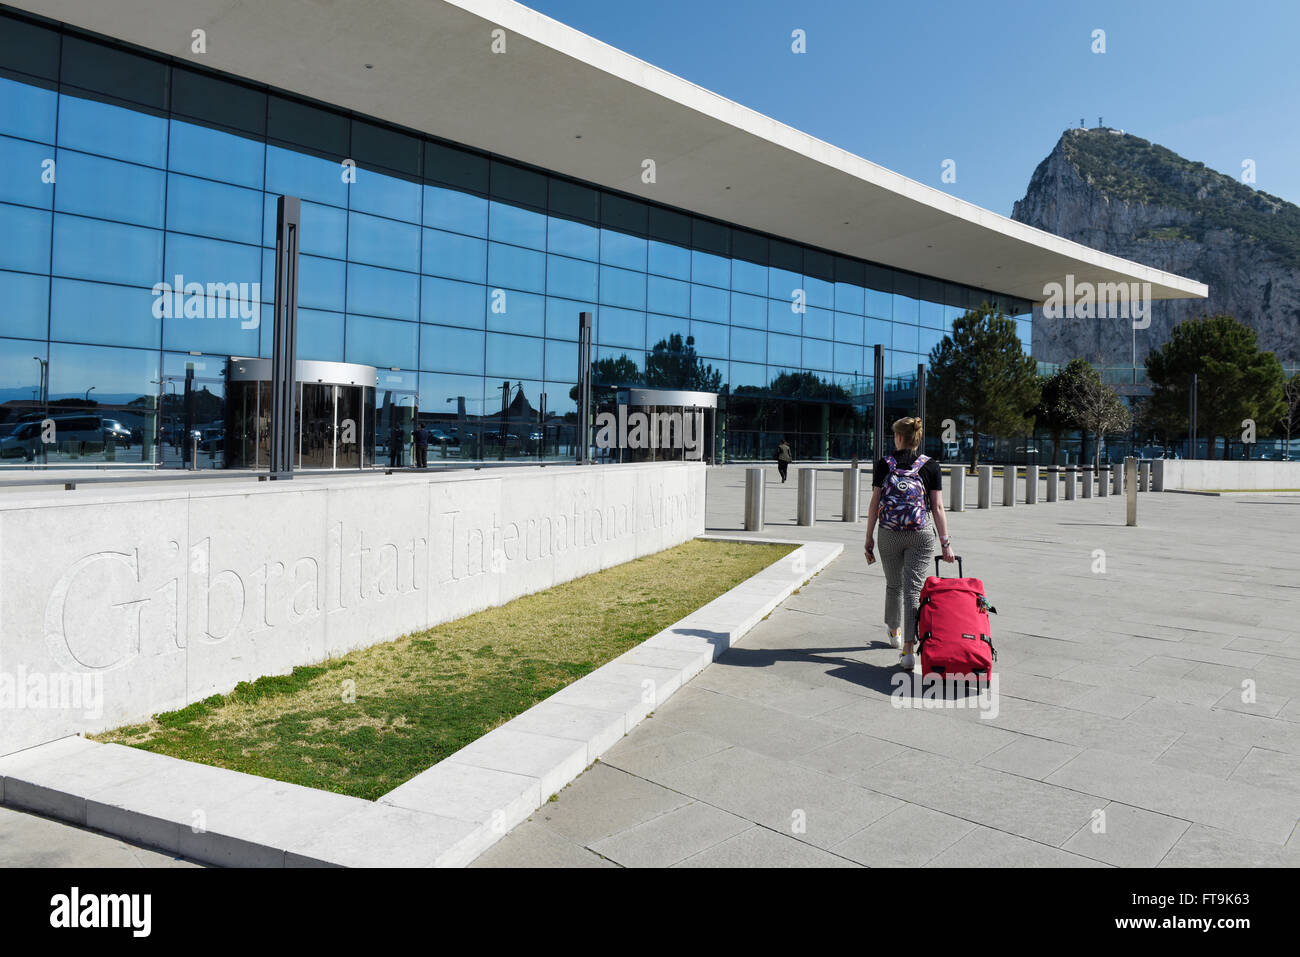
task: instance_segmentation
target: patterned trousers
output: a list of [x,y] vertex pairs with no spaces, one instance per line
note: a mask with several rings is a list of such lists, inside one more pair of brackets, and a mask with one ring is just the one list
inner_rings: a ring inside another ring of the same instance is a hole
[[914,531],[896,530],[878,526],[877,535],[879,554],[886,580],[885,622],[890,629],[901,627],[904,642],[914,640],[914,631],[922,586],[931,572],[934,555],[938,553],[938,540],[932,524],[928,523],[925,528]]

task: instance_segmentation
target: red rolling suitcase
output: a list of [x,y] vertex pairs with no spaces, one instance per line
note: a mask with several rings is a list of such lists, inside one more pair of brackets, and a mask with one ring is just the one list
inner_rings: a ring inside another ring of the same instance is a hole
[[923,679],[934,673],[945,679],[986,682],[991,678],[996,652],[993,646],[989,613],[997,611],[988,604],[981,579],[964,577],[960,557],[957,557],[959,578],[939,578],[939,557],[935,557],[936,575],[927,579],[922,589],[916,627]]

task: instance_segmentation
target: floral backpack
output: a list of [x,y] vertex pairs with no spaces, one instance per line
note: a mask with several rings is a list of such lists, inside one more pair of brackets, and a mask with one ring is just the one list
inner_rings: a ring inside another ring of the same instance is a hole
[[929,460],[927,455],[919,455],[909,470],[901,469],[893,456],[886,457],[885,461],[889,468],[889,474],[883,479],[880,506],[880,523],[882,527],[898,530],[919,530],[926,527],[927,512],[925,483],[919,478],[919,471]]

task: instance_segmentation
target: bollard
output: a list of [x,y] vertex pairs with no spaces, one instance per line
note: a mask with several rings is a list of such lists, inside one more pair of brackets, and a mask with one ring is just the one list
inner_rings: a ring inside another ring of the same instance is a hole
[[744,525],[746,531],[762,531],[764,527],[765,509],[765,470],[761,468],[747,468],[746,474],[745,520]]
[[1148,492],[1151,488],[1151,470],[1152,463],[1148,460],[1142,460],[1138,466],[1138,492]]
[[1035,465],[1027,465],[1025,469],[1026,480],[1025,499],[1026,504],[1036,504],[1038,500],[1038,478],[1039,466]]
[[1003,486],[1003,506],[1010,507],[1015,506],[1016,468],[1014,465],[1004,465]]
[[1076,499],[1078,470],[1075,466],[1067,466],[1065,472],[1065,500],[1072,501]]
[[798,470],[798,495],[797,523],[801,526],[811,526],[815,524],[816,506],[816,481],[817,473],[815,469],[805,467]]
[[843,470],[842,513],[842,520],[846,522],[858,522],[860,515],[860,470],[856,467],[851,467]]
[[1080,469],[1080,477],[1082,485],[1082,498],[1089,499],[1093,497],[1094,485],[1094,471],[1092,466],[1085,466]]
[[965,466],[959,466],[949,469],[950,497],[949,510],[955,512],[965,511],[965,497],[964,493],[965,485]]
[[979,466],[977,492],[979,509],[988,509],[991,505],[992,466]]
[[1161,493],[1164,489],[1164,477],[1165,463],[1163,459],[1158,459],[1153,462],[1150,490]]
[[1058,501],[1058,489],[1060,467],[1050,466],[1045,469],[1046,475],[1046,501],[1050,503]]
[[1126,524],[1130,526],[1137,526],[1137,505],[1138,483],[1137,479],[1138,463],[1136,458],[1130,456],[1125,459],[1123,468],[1124,476],[1123,482],[1127,485]]
[[1125,469],[1120,463],[1116,463],[1112,468],[1113,492],[1117,496],[1123,494],[1125,490]]

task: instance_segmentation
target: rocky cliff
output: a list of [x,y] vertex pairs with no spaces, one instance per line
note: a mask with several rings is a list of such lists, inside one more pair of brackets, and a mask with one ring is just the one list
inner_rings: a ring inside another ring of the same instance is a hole
[[[1257,331],[1262,348],[1274,350],[1285,366],[1300,364],[1300,207],[1258,190],[1134,135],[1104,128],[1068,130],[1033,174],[1025,197],[1015,204],[1011,218],[1110,253],[1208,284],[1209,299],[1154,303],[1150,329],[1136,331],[1137,360],[1140,367],[1148,349],[1163,344],[1174,324],[1202,314],[1230,313]],[[1131,324],[1125,320],[1046,319],[1035,309],[1032,352],[1039,360],[1063,363],[1077,356],[1102,365],[1129,365],[1133,346]]]

